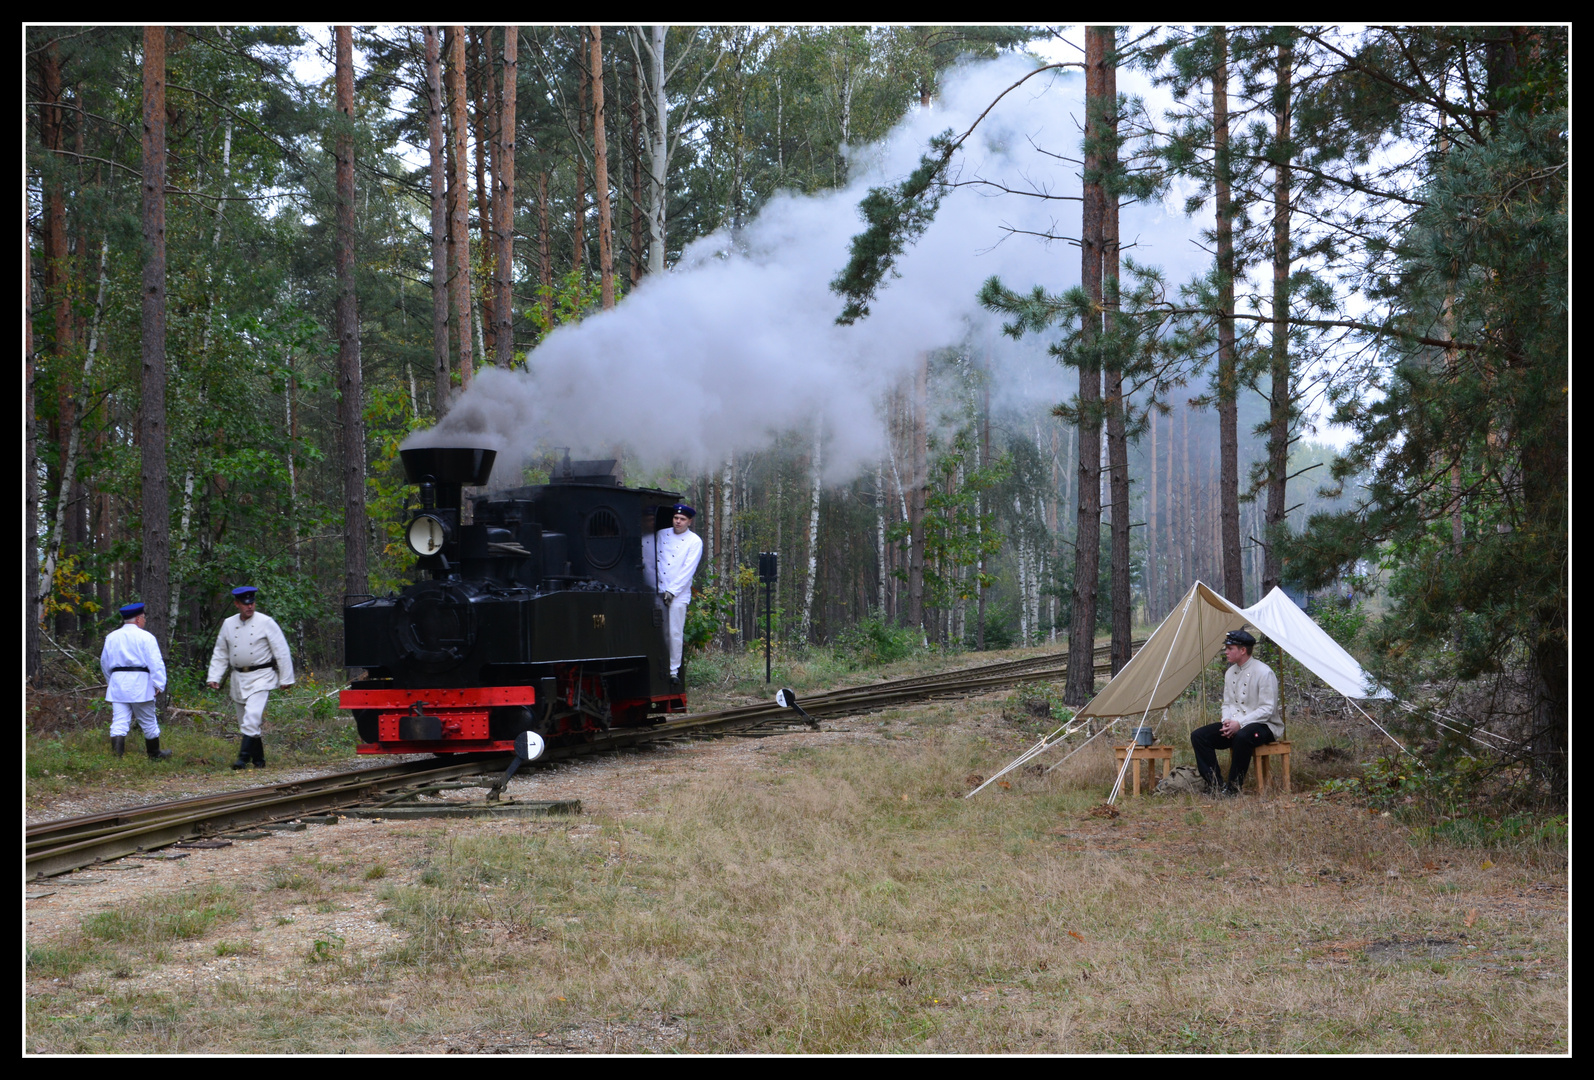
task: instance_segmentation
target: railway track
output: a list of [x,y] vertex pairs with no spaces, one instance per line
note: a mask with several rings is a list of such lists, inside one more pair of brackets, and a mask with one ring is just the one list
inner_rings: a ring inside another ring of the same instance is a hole
[[[194,839],[364,803],[393,793],[473,776],[489,777],[508,768],[509,755],[474,755],[465,760],[406,762],[36,824],[26,829],[26,878],[40,878]],[[926,699],[975,694],[1022,683],[1063,677],[1068,667],[1065,651],[919,677],[891,680],[812,695],[801,700],[802,709],[815,718],[859,714]],[[540,760],[556,760],[669,739],[715,736],[793,722],[793,711],[771,702],[689,715],[652,726],[611,730],[582,744],[550,748]],[[1097,672],[1105,670],[1107,648],[1098,648],[1094,659]]]

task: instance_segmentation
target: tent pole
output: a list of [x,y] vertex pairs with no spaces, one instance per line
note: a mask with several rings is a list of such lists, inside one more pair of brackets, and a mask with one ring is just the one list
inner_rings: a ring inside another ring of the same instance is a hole
[[1381,725],[1375,720],[1352,699],[1347,697],[1346,700],[1371,723],[1404,753],[1411,754],[1402,744]]
[[[1139,722],[1143,726],[1166,671],[1168,661],[1172,653],[1172,642],[1168,653],[1165,657]],[[1132,737],[1126,753],[1124,767],[1120,771],[1107,801],[1109,805],[1113,803],[1121,789],[1124,776],[1133,757],[1135,741]],[[1175,631],[1174,643],[1177,642],[1189,611],[1190,598],[1195,594],[1193,588],[1181,613],[1180,622]]]

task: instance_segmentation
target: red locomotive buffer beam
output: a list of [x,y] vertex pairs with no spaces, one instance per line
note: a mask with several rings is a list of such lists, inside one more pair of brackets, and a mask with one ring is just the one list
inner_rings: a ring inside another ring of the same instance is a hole
[[537,698],[534,686],[492,688],[351,689],[340,691],[340,709],[374,711],[378,714],[378,742],[361,744],[356,750],[360,754],[450,752],[514,751],[513,739],[491,739],[489,732],[490,710],[499,706],[534,706]]
[[[362,742],[356,749],[358,754],[511,752],[516,748],[513,737],[491,737],[491,710],[500,706],[533,708],[538,702],[534,686],[491,686],[472,688],[349,689],[340,692],[339,708],[377,716],[377,739],[373,742]],[[612,702],[612,712],[619,727],[649,723],[648,712],[683,713],[687,710],[683,693],[659,699],[631,699]],[[579,715],[561,720],[546,736],[555,737],[597,727]],[[560,696],[567,707],[575,704],[575,683],[573,679]],[[601,681],[582,680],[583,691],[591,696],[601,693]]]

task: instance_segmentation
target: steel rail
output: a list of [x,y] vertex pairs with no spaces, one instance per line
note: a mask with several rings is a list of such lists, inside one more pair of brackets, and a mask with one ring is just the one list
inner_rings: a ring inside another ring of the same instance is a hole
[[253,801],[269,791],[283,794],[307,793],[344,784],[355,778],[374,780],[405,777],[433,766],[432,761],[416,762],[410,761],[390,764],[346,772],[158,803],[27,825],[25,836],[29,849],[46,842],[61,842],[67,838],[84,839],[113,832],[168,817],[180,817],[208,808],[220,810],[232,805]]
[[[434,761],[408,762],[36,824],[26,830],[26,877],[46,877],[99,862],[145,852],[184,840],[354,804],[416,784],[502,771],[510,762],[510,755],[472,755],[470,759],[441,765]],[[1065,675],[1068,653],[1061,652],[815,694],[802,700],[803,708],[815,717],[857,714],[918,700],[962,695]],[[673,738],[715,736],[792,717],[791,711],[770,701],[687,716],[647,727],[614,729],[572,745],[551,747],[540,760],[558,760]]]
[[67,835],[54,844],[40,844],[26,854],[26,877],[46,877],[100,862],[145,852],[180,841],[350,805],[410,784],[505,769],[511,755],[498,755],[438,765],[435,761],[401,763],[411,767],[401,773],[389,768],[359,770],[326,776],[312,791],[285,791],[303,785],[287,784],[242,791],[230,804],[219,807],[192,806],[161,816],[151,816],[120,831],[86,837]]

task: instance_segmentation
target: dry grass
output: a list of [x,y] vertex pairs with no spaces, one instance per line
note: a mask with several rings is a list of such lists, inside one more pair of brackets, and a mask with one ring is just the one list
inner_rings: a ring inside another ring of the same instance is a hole
[[[403,941],[372,962],[345,961],[335,941],[307,954],[287,985],[251,983],[246,975],[158,993],[118,993],[102,972],[109,963],[151,964],[158,938],[120,937],[111,952],[78,963],[50,953],[30,985],[27,1044],[33,1050],[215,1051],[674,1050],[709,1052],[1564,1052],[1569,1025],[1564,851],[1533,847],[1491,853],[1488,871],[1476,850],[1419,842],[1393,819],[1311,798],[1131,802],[1111,821],[1089,816],[1111,778],[1111,757],[1093,746],[1058,771],[965,801],[965,777],[1005,761],[1014,742],[969,733],[930,707],[911,737],[784,754],[776,768],[736,777],[708,775],[664,791],[648,813],[628,819],[538,823],[517,832],[420,830],[411,866],[302,863],[262,881],[258,902],[286,894],[384,911]],[[217,918],[207,948],[248,954],[244,926]]]

